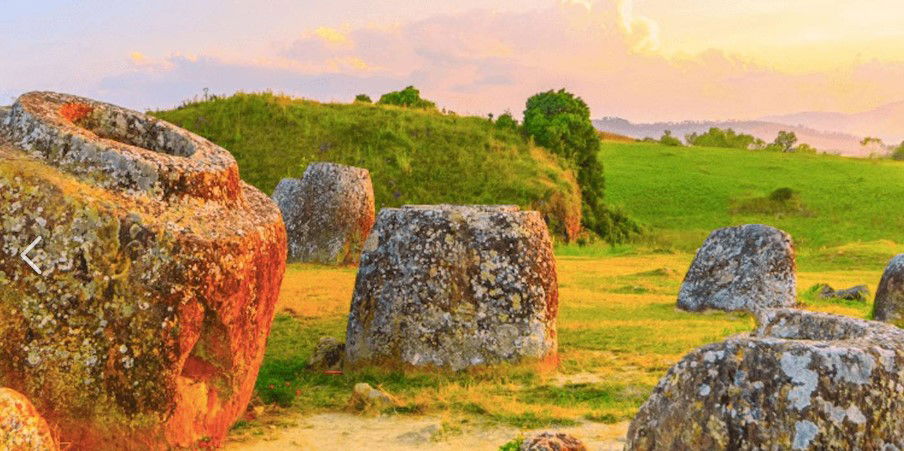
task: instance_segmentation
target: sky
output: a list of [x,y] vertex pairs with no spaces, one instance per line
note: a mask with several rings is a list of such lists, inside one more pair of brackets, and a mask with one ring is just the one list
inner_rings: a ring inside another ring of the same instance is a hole
[[904,99],[904,7],[899,0],[680,0],[481,0],[431,1],[398,0],[144,1],[5,0],[0,11],[0,104],[12,103],[15,97],[30,90],[56,90],[90,97],[141,110],[172,107],[207,90],[216,94],[268,90],[324,101],[350,101],[358,92],[376,96],[413,84],[444,108],[463,114],[520,113],[528,96],[549,89],[566,88],[586,99],[594,117],[617,116],[636,121],[742,119],[803,111],[860,112]]

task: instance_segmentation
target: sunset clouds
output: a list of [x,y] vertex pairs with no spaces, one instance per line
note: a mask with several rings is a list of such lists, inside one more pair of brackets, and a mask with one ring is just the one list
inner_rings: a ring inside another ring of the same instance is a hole
[[[713,36],[712,43],[723,42],[722,47],[697,48],[699,37],[675,24],[698,24],[702,17],[681,18],[710,0],[690,1],[687,11],[658,0],[557,0],[529,3],[533,6],[428,12],[403,20],[354,21],[354,9],[346,22],[318,24],[291,32],[283,25],[256,41],[248,30],[241,31],[246,40],[223,38],[225,44],[185,45],[160,52],[149,34],[145,46],[122,50],[121,61],[79,81],[49,88],[73,91],[140,108],[170,106],[207,88],[216,93],[270,89],[321,100],[350,101],[358,92],[374,95],[413,83],[442,106],[463,113],[520,112],[527,97],[540,90],[565,87],[585,97],[595,116],[620,116],[642,121],[658,120],[747,118],[805,110],[857,111],[904,99],[899,80],[904,76],[904,47],[894,58],[895,48],[881,47],[881,55],[871,56],[865,46],[860,57],[843,61],[843,53],[832,68],[814,62],[814,70],[802,70],[803,62],[767,61],[756,50],[756,37],[739,30],[747,39],[739,44],[730,36]],[[10,95],[28,86],[21,73],[0,71],[0,93]],[[768,0],[743,10],[734,1],[739,23],[749,15],[770,16],[778,5]],[[813,31],[809,38],[789,43],[789,47],[806,48],[822,39]],[[770,45],[776,38],[765,29],[786,29],[780,22],[771,28],[764,25],[763,46]],[[729,33],[723,23],[714,23],[712,29]],[[685,49],[674,39],[681,36],[689,43]],[[790,8],[788,17],[796,17],[796,9]],[[253,20],[249,26],[267,26]],[[307,14],[318,14],[313,6]]]

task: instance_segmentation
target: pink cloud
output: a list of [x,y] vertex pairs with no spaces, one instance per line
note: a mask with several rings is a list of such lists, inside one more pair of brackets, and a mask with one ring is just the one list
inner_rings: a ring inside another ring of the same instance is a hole
[[208,87],[215,92],[270,89],[322,100],[348,100],[361,91],[374,95],[413,83],[441,105],[461,113],[482,114],[510,110],[519,114],[527,97],[539,91],[566,87],[586,99],[595,116],[620,116],[643,121],[661,120],[746,118],[804,110],[858,110],[902,99],[898,82],[904,75],[904,65],[873,62],[853,66],[847,71],[831,73],[788,74],[745,62],[729,54],[715,50],[679,58],[668,58],[656,53],[657,25],[648,18],[633,16],[626,0],[615,2],[562,2],[550,8],[524,12],[496,12],[481,10],[461,14],[443,15],[391,27],[366,27],[338,30],[320,28],[274,50],[267,64],[254,61],[229,62],[210,56],[196,58],[173,57],[155,66],[145,62],[126,73],[106,78],[97,88],[102,94],[131,99],[126,105],[169,106]]

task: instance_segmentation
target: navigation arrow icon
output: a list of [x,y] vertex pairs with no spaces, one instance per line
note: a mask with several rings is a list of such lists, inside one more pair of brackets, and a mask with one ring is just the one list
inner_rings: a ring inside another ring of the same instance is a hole
[[43,275],[41,271],[33,261],[28,258],[27,254],[38,244],[39,244],[42,239],[39,235],[19,256],[39,275]]

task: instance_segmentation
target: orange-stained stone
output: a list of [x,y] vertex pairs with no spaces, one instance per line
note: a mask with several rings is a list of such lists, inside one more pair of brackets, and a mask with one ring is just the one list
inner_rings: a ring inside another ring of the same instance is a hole
[[[287,235],[278,209],[268,197],[240,180],[236,161],[226,150],[175,126],[135,112],[83,98],[41,91],[23,95],[0,119],[0,319],[0,383],[26,394],[73,449],[161,449],[218,445],[249,402],[266,343],[285,266]],[[36,274],[16,256],[38,235],[44,240],[29,254],[44,274]]]

